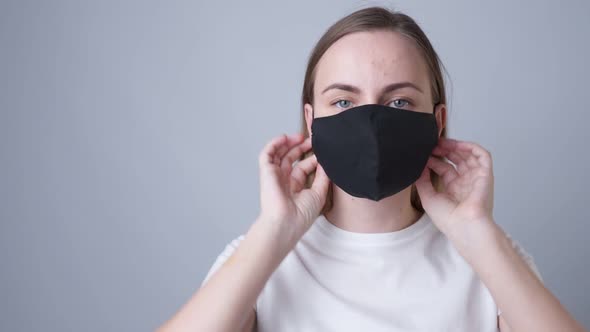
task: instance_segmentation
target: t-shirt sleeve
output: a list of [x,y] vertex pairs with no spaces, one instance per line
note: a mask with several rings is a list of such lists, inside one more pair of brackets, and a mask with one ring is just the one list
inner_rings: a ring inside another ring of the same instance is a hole
[[[513,247],[524,261],[526,262],[529,267],[542,283],[545,281],[542,278],[538,268],[535,263],[533,258],[532,255],[525,251],[525,250],[520,244],[517,240],[513,239],[509,234],[505,232],[506,236],[510,241]],[[498,308],[498,315],[501,315],[502,311]]]
[[[201,288],[213,275],[227,260],[235,251],[241,242],[246,236],[242,234],[230,241],[216,258],[213,264],[209,269],[206,275],[201,284]],[[255,303],[253,308],[257,311],[257,303]]]

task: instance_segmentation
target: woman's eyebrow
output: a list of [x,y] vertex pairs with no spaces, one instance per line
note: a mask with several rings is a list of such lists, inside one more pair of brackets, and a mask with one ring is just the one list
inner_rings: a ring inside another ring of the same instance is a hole
[[[386,86],[382,89],[381,94],[383,94],[399,89],[408,87],[416,90],[420,92],[420,93],[424,93],[422,89],[421,89],[416,85],[407,81],[402,82],[392,83]],[[337,89],[352,92],[360,95],[361,90],[359,88],[352,85],[340,83],[333,83],[324,89],[321,93],[322,95],[329,90],[333,89]]]

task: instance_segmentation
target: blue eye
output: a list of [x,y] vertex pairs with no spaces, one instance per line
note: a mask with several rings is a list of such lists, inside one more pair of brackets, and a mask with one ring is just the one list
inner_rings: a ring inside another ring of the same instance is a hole
[[[395,99],[389,104],[393,104],[393,107],[400,108],[401,108],[410,104],[409,101],[408,101],[404,99]],[[399,103],[400,102],[402,103]]]
[[[347,100],[339,100],[332,104],[335,105],[336,105],[340,107],[341,108],[346,108],[350,106],[351,102]],[[340,102],[345,102],[348,103],[344,105]]]

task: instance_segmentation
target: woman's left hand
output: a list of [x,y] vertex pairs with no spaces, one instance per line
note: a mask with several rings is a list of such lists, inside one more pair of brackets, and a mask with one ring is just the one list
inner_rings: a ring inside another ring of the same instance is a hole
[[[440,137],[439,142],[433,151],[433,155],[445,157],[458,167],[457,168],[445,161],[430,156],[426,166],[416,184],[417,189],[423,206],[435,225],[446,235],[463,234],[466,227],[479,223],[489,224],[493,222],[493,181],[492,160],[489,152],[476,143],[456,140],[448,138]],[[431,169],[442,178],[444,186],[443,192],[437,192],[431,183],[429,169]]]

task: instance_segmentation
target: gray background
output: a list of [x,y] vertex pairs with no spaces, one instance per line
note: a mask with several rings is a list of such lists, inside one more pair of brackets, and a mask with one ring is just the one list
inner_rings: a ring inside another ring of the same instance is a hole
[[367,5],[382,4],[403,10],[416,19],[430,38],[451,75],[449,126],[450,137],[478,142],[492,152],[495,170],[495,217],[502,226],[532,254],[548,286],[578,319],[590,327],[590,285],[588,257],[589,212],[588,101],[590,9],[589,1],[368,1],[272,1],[198,2],[186,0],[154,2],[2,1],[0,7],[0,331],[150,331],[172,315],[196,290],[214,260],[229,241],[246,231],[259,210],[257,155],[264,144],[274,136],[299,129],[299,99],[307,55],[324,30],[338,18]]

